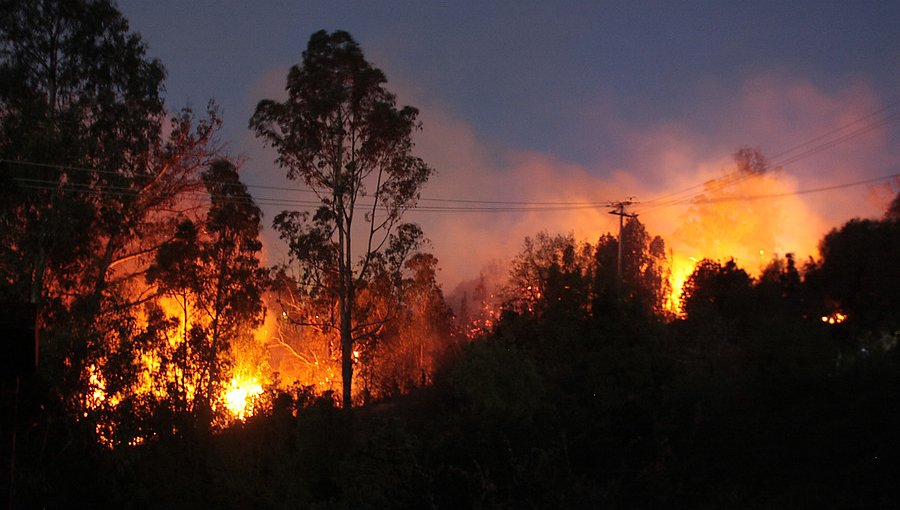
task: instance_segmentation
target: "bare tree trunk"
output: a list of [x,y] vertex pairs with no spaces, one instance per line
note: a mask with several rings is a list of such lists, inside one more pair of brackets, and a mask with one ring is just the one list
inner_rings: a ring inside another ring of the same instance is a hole
[[352,406],[352,392],[353,358],[352,354],[353,348],[351,313],[353,294],[352,288],[348,285],[340,299],[340,325],[341,347],[342,369],[342,390],[343,405],[344,409],[350,409]]
[[40,308],[42,303],[44,280],[46,269],[47,254],[43,248],[39,248],[35,260],[33,269],[32,280],[29,296],[30,303],[37,305],[40,315]]
[[[341,350],[342,372],[342,390],[343,408],[349,410],[352,406],[353,346],[352,318],[355,296],[354,287],[355,283],[352,267],[352,257],[350,233],[350,223],[349,218],[346,223],[342,220],[340,241],[341,249],[340,280],[341,282],[339,296]],[[346,231],[342,230],[346,224]]]

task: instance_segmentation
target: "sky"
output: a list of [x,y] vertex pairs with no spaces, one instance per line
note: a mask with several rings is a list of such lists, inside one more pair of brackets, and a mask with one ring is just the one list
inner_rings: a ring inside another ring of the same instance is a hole
[[[738,242],[747,250],[815,256],[816,243],[827,231],[855,217],[878,217],[900,186],[900,179],[880,179],[900,172],[900,1],[757,1],[452,1],[247,1],[122,0],[118,4],[133,30],[141,34],[151,57],[159,58],[167,70],[166,103],[172,111],[186,105],[202,110],[211,98],[219,105],[225,121],[221,136],[231,154],[242,159],[242,177],[251,186],[295,187],[273,163],[274,154],[248,128],[249,119],[260,99],[283,99],[287,69],[299,62],[310,35],[319,29],[349,31],[370,62],[383,70],[400,104],[419,107],[422,129],[415,134],[416,153],[438,172],[423,188],[421,205],[447,204],[432,199],[569,204],[552,210],[509,211],[509,204],[475,204],[483,208],[507,207],[504,211],[410,211],[404,219],[420,223],[442,268],[438,276],[446,291],[484,271],[496,273],[521,249],[523,239],[542,230],[592,242],[617,228],[616,217],[599,204],[629,199],[650,233],[661,235],[675,252],[698,257],[717,252],[684,227],[691,217],[690,200],[667,205],[659,198],[680,191],[688,199],[733,166],[732,154],[742,146],[757,148],[776,166],[765,186],[745,192],[770,197],[737,202],[767,235]],[[264,233],[268,263],[283,262],[288,255],[268,224]],[[298,197],[297,193],[250,187],[257,199]],[[262,205],[268,223],[283,207]]]

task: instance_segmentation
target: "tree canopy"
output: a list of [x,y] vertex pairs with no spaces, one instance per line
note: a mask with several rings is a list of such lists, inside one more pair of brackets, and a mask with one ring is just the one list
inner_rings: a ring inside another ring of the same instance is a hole
[[353,347],[356,340],[376,333],[384,323],[385,316],[368,316],[358,300],[361,291],[372,278],[380,259],[409,254],[422,237],[419,228],[400,223],[404,211],[415,205],[420,190],[433,170],[413,154],[412,132],[418,128],[418,111],[411,106],[396,107],[396,96],[384,87],[386,80],[384,73],[366,60],[359,46],[349,33],[319,31],[311,36],[301,62],[290,69],[287,78],[288,99],[283,102],[260,100],[249,126],[278,153],[276,162],[287,171],[288,178],[301,181],[313,191],[321,204],[315,212],[283,212],[275,218],[274,226],[288,243],[292,259],[300,265],[302,284],[313,289],[312,294],[326,295],[338,304],[337,319],[319,325],[339,332],[342,361],[343,404],[349,408],[352,401]]

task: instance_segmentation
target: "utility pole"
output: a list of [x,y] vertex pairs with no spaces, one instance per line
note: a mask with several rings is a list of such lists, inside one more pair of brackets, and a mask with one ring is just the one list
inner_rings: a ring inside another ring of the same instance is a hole
[[622,297],[622,288],[623,272],[622,268],[623,248],[623,230],[625,217],[634,218],[638,217],[636,213],[627,213],[625,208],[633,203],[631,199],[609,204],[613,209],[608,213],[619,216],[618,252],[617,255],[617,272],[616,287],[617,297],[621,303]]

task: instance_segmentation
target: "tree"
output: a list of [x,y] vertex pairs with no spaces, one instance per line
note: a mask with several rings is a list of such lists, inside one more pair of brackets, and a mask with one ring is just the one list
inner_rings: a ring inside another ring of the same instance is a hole
[[[239,178],[236,167],[227,160],[217,160],[203,173],[202,178],[210,197],[210,205],[204,220],[199,226],[188,220],[181,222],[174,238],[159,249],[155,261],[147,271],[147,282],[157,288],[160,294],[174,297],[181,308],[181,331],[183,336],[177,343],[173,368],[178,375],[191,374],[190,393],[195,404],[188,407],[203,418],[210,417],[224,391],[233,345],[251,334],[252,330],[262,322],[263,314],[262,295],[266,282],[266,276],[258,258],[262,245],[259,240],[261,212]],[[185,394],[183,386],[176,393]]]
[[[371,276],[376,255],[385,250],[391,241],[410,241],[391,235],[400,224],[404,211],[415,205],[420,189],[433,171],[422,160],[412,155],[412,131],[419,127],[417,109],[409,106],[397,108],[395,95],[385,89],[386,78],[383,72],[366,61],[359,46],[348,33],[319,31],[312,35],[299,65],[292,66],[287,78],[288,99],[282,103],[271,100],[260,100],[249,126],[278,152],[277,165],[286,169],[288,178],[302,181],[315,193],[321,205],[312,216],[307,212],[283,212],[275,218],[275,227],[289,244],[291,257],[303,267],[302,281],[334,298],[338,304],[338,330],[341,343],[343,403],[346,408],[351,407],[353,363],[352,353],[355,338],[370,333],[371,323],[356,318],[357,293]],[[363,228],[356,227],[360,218]]]
[[553,320],[571,320],[585,317],[590,311],[589,292],[592,268],[591,257],[592,247],[586,243],[577,243],[572,234],[551,236],[545,232],[540,232],[534,237],[525,237],[523,249],[512,262],[508,284],[505,290],[507,306],[519,313],[533,313],[539,316],[548,314],[553,315]]
[[651,237],[642,223],[636,218],[629,218],[623,229],[622,283],[621,296],[617,299],[616,285],[618,240],[609,234],[602,236],[598,242],[595,254],[596,270],[594,281],[594,314],[599,316],[622,305],[639,312],[645,317],[664,314],[665,303],[670,291],[668,265],[664,240],[659,236]]
[[163,129],[168,114],[161,99],[165,72],[159,61],[147,57],[144,44],[109,0],[6,0],[0,3],[0,258],[0,295],[4,299],[36,303],[41,331],[41,366],[69,403],[83,399],[91,384],[91,365],[98,365],[127,343],[127,326],[135,320],[138,306],[147,300],[143,274],[160,244],[173,237],[184,195],[203,188],[197,174],[216,151],[214,136],[220,124],[213,106],[202,120],[187,108],[172,114],[168,131]]
[[623,299],[642,311],[645,315],[662,314],[669,291],[668,265],[664,240],[659,236],[651,237],[642,223],[636,218],[629,218],[623,230]]
[[[151,141],[158,136],[163,105],[160,94],[164,72],[159,62],[144,59],[144,48],[138,37],[127,33],[127,23],[108,2],[3,1],[0,23],[0,126],[0,153],[3,160],[3,177],[19,192],[7,194],[4,206],[4,231],[10,238],[4,259],[5,280],[18,288],[11,289],[15,297],[40,304],[48,286],[55,286],[62,292],[76,285],[75,275],[83,274],[84,254],[99,250],[97,239],[82,234],[97,227],[105,219],[87,194],[101,184],[118,185],[106,172],[118,173],[120,168],[145,155]],[[86,168],[92,171],[74,171],[69,169]]]
[[718,340],[727,340],[733,343],[747,331],[754,322],[753,279],[731,259],[724,264],[708,259],[704,259],[699,262],[686,282],[682,291],[682,301],[687,323],[697,331],[705,331]]
[[392,320],[386,325],[382,334],[365,342],[357,349],[359,353],[360,375],[364,383],[364,396],[378,398],[408,393],[413,389],[430,381],[438,361],[446,354],[449,347],[451,313],[444,300],[440,285],[436,282],[437,259],[429,253],[417,253],[405,260],[401,282],[390,281],[396,273],[392,271],[381,273],[386,279],[368,289],[374,291],[369,298],[378,306],[393,308]]
[[796,265],[794,254],[788,253],[783,258],[775,256],[767,266],[762,271],[756,284],[756,288],[761,307],[768,313],[773,313],[781,316],[786,315],[795,319],[801,316],[803,292],[800,272]]
[[900,193],[900,191],[891,202],[888,207],[885,214],[885,220],[900,221]]
[[839,311],[847,316],[847,323],[864,331],[895,331],[900,325],[897,312],[900,307],[900,269],[895,261],[900,257],[900,222],[888,218],[882,221],[861,219],[854,219],[827,234],[820,244],[821,261],[808,269],[806,280],[812,288],[829,307],[818,311],[825,316]]

